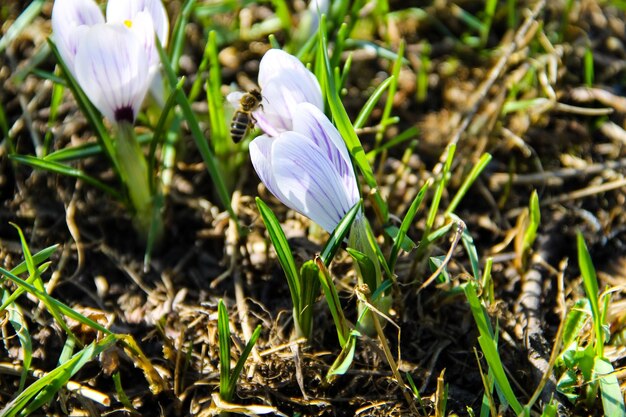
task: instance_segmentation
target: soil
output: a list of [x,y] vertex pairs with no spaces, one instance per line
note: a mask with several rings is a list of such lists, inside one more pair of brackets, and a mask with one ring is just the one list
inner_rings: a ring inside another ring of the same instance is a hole
[[[33,253],[52,245],[59,245],[44,276],[49,294],[118,333],[131,334],[164,381],[162,393],[154,394],[136,359],[117,346],[82,368],[71,380],[112,398],[110,407],[103,406],[67,389],[35,415],[136,415],[122,404],[111,375],[119,371],[124,392],[139,415],[210,415],[216,412],[213,394],[219,390],[219,346],[217,336],[217,303],[222,298],[229,309],[233,344],[232,359],[237,360],[254,326],[262,325],[260,337],[238,383],[235,404],[265,404],[287,415],[328,416],[400,416],[412,414],[376,339],[360,338],[352,367],[330,385],[325,382],[326,373],[340,351],[332,319],[322,296],[316,305],[314,334],[308,342],[292,340],[291,300],[286,281],[270,245],[254,199],[259,195],[278,214],[298,263],[312,258],[322,247],[326,236],[305,218],[283,207],[260,183],[249,163],[243,164],[234,181],[233,205],[247,234],[237,239],[189,132],[182,128],[172,188],[165,207],[165,239],[144,269],[144,244],[135,233],[126,206],[80,180],[34,170],[8,159],[10,152],[33,155],[46,140],[53,150],[96,141],[92,130],[78,109],[69,91],[65,91],[55,122],[48,124],[53,84],[38,73],[19,71],[31,65],[41,71],[54,72],[56,63],[51,53],[34,63],[49,34],[51,2],[45,2],[40,15],[0,54],[0,98],[10,136],[0,144],[0,256],[3,268],[10,269],[23,260],[18,234],[11,222],[22,228]],[[446,146],[455,141],[456,153],[436,225],[445,224],[443,212],[480,156],[488,151],[493,158],[455,211],[473,238],[482,264],[491,256],[494,294],[488,315],[500,331],[499,351],[518,398],[525,404],[540,382],[564,314],[585,295],[577,264],[576,233],[581,230],[596,266],[601,290],[613,288],[607,319],[613,336],[605,352],[618,372],[624,365],[624,286],[626,282],[625,154],[626,134],[625,68],[626,18],[622,3],[583,0],[564,11],[565,2],[517,2],[516,22],[509,24],[505,5],[501,1],[483,45],[459,15],[460,9],[479,17],[484,11],[478,2],[416,2],[410,6],[426,12],[409,14],[405,2],[391,1],[388,21],[378,21],[366,12],[356,31],[362,38],[395,52],[404,38],[406,53],[392,112],[400,121],[386,130],[384,142],[411,128],[418,128],[417,137],[392,148],[376,161],[375,172],[394,219],[402,219],[420,186],[439,175]],[[427,262],[415,263],[414,252],[400,256],[391,318],[400,328],[387,324],[385,334],[403,374],[410,374],[422,396],[422,415],[436,415],[436,400],[447,386],[447,411],[468,416],[468,406],[479,412],[484,390],[479,365],[486,370],[477,341],[478,332],[460,285],[470,279],[471,266],[461,244],[457,246],[448,265],[449,281],[421,287],[431,272]],[[23,295],[17,300],[33,337],[33,369],[46,372],[54,369],[68,337],[36,299]],[[343,102],[353,120],[375,87],[389,76],[393,63],[365,49],[356,48]],[[258,62],[269,44],[265,37],[220,45],[224,90],[245,78],[255,80]],[[194,82],[205,45],[207,29],[202,17],[192,14],[181,64],[187,92]],[[348,255],[341,250],[331,269],[348,317],[355,318],[354,273]],[[533,190],[538,193],[542,220],[531,255],[522,260],[519,244]],[[561,415],[602,415],[602,403],[574,404],[550,388],[549,382],[534,411],[554,395]],[[1,364],[21,365],[20,344],[7,320],[2,322]],[[112,186],[119,186],[106,160],[98,155],[74,163],[78,167]],[[5,33],[28,4],[9,0],[0,5],[1,35]],[[0,406],[16,394],[20,377],[0,369]],[[254,23],[272,14],[270,4],[245,6]],[[421,211],[408,236],[417,243],[423,238],[426,214]],[[428,256],[444,256],[450,249],[452,232],[434,244]],[[390,247],[368,201],[365,208],[386,252]],[[194,105],[210,141],[204,92]],[[367,151],[377,146],[374,129],[364,129],[359,135]],[[240,15],[226,7],[213,24],[225,27]],[[102,335],[84,327],[76,332],[86,344]],[[384,100],[376,107],[367,126],[375,127],[383,115]],[[182,3],[166,1],[172,22],[182,9]],[[511,103],[539,99],[521,110],[510,109]],[[593,58],[593,79],[584,65],[590,53]],[[16,287],[4,280],[2,291],[13,291]],[[279,43],[288,38],[285,32],[276,33]],[[500,415],[513,415],[512,410],[499,410]]]

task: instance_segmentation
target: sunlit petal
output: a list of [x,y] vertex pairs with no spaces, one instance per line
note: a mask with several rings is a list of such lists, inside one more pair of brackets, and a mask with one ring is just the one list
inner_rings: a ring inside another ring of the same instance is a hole
[[51,21],[52,21],[53,39],[58,48],[62,58],[68,67],[73,71],[73,66],[74,58],[78,46],[78,42],[81,38],[77,33],[77,29],[82,26],[92,26],[98,24],[104,23],[104,17],[97,4],[92,0],[56,0],[53,5]]
[[138,39],[125,25],[101,24],[92,27],[86,32],[77,50],[75,61],[76,79],[92,102],[106,118],[114,122],[125,120],[132,122],[135,118],[148,89],[150,82],[148,67],[148,60],[143,46]]
[[291,208],[294,208],[281,192],[276,184],[276,182],[272,168],[272,162],[271,158],[272,146],[275,140],[266,135],[261,135],[256,138],[250,143],[249,148],[250,156],[252,164],[260,179],[271,193],[285,204]]
[[339,222],[358,200],[347,194],[339,174],[326,155],[312,140],[301,134],[293,132],[284,132],[276,139],[272,147],[271,157],[274,179],[279,190],[294,209],[305,215],[331,233]]
[[254,115],[259,122],[259,127],[267,133],[275,136],[277,132],[287,131],[292,129],[293,112],[297,104],[305,102],[311,103],[322,110],[323,102],[320,85],[314,75],[296,58],[281,50],[273,49],[267,52],[261,60],[259,74],[259,83],[263,97],[263,107],[257,110]]
[[341,178],[347,194],[354,201],[359,198],[356,183],[354,171],[346,145],[344,141],[336,128],[324,114],[316,107],[309,103],[301,103],[295,107],[293,122],[293,130],[311,139],[327,157]]
[[151,17],[155,31],[159,39],[163,46],[167,45],[169,30],[169,22],[166,10],[160,0],[109,0],[107,4],[106,14],[108,23],[124,23],[127,21],[133,21],[139,12],[147,12]]

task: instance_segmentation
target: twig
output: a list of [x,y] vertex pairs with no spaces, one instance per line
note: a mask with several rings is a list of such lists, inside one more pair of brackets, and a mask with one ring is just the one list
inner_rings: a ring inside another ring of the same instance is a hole
[[566,179],[587,176],[600,173],[607,170],[612,170],[626,168],[626,157],[618,160],[591,164],[582,169],[570,168],[566,168],[545,172],[529,174],[519,174],[495,173],[490,176],[489,181],[489,185],[491,189],[499,189],[510,181],[514,185],[536,185],[559,186],[563,185],[563,180]]
[[[407,389],[402,377],[399,372],[397,365],[390,350],[378,318],[378,314],[371,314],[384,354],[399,387],[413,415],[419,415],[419,413],[412,398]],[[365,283],[364,285],[365,289],[361,290],[357,287],[356,292],[359,299],[367,303],[368,308],[373,308],[370,298],[371,293]],[[395,325],[399,329],[397,325],[386,316],[383,315],[386,319]],[[378,310],[374,310],[378,313],[382,315]]]
[[544,206],[557,203],[561,203],[594,195],[621,188],[626,186],[626,177],[618,180],[608,182],[597,186],[593,186],[571,192],[543,200],[540,204]]
[[446,255],[441,264],[421,286],[418,290],[418,293],[422,291],[426,287],[432,283],[441,273],[450,261],[457,246],[466,227],[464,221],[459,221],[457,224],[457,228],[454,237],[453,241]]

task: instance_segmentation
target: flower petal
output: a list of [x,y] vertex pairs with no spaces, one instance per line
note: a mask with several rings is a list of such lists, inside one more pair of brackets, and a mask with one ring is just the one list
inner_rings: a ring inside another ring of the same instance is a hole
[[113,122],[124,120],[133,122],[147,92],[150,82],[147,57],[143,46],[135,35],[124,25],[103,24],[92,26],[86,33],[78,48],[75,59],[75,67],[77,80],[94,105],[98,108],[103,115]]
[[[259,126],[268,133],[272,129],[279,132],[292,129],[292,111],[298,103],[306,102],[310,103],[323,110],[323,100],[319,83],[313,74],[295,57],[281,50],[271,49],[265,53],[260,64],[258,80],[263,96],[263,108],[255,112],[255,117],[260,121]],[[267,120],[268,124],[273,125],[265,129],[263,120]]]
[[319,83],[315,77],[304,65],[298,58],[284,51],[277,49],[270,49],[264,55],[260,63],[258,79],[259,85],[263,88],[268,84],[271,79],[279,79],[283,78],[285,74],[291,74],[298,81],[297,85],[307,99],[306,101],[310,102],[320,108],[324,107]]
[[252,164],[258,176],[272,194],[289,207],[295,209],[280,191],[276,183],[272,167],[271,153],[273,144],[275,140],[267,135],[261,135],[256,138],[250,143],[249,148],[250,156]]
[[276,139],[272,147],[271,158],[272,169],[276,186],[286,199],[282,201],[309,218],[331,233],[339,222],[359,199],[347,194],[341,178],[328,158],[313,141],[301,134],[293,132],[285,132]]
[[293,130],[304,135],[312,140],[331,163],[341,178],[348,196],[354,201],[358,200],[359,196],[354,170],[346,145],[344,141],[336,128],[325,115],[316,107],[309,103],[300,103],[295,107],[293,123]]
[[150,16],[156,33],[163,46],[167,45],[169,33],[169,22],[166,10],[160,0],[109,0],[107,4],[106,14],[108,23],[124,23],[127,21],[134,21],[136,15],[140,12],[147,12]]
[[81,38],[76,32],[79,27],[104,23],[104,17],[97,4],[92,0],[56,0],[54,3],[51,17],[53,33],[53,38],[66,65],[73,71],[74,56],[75,56],[79,41]]

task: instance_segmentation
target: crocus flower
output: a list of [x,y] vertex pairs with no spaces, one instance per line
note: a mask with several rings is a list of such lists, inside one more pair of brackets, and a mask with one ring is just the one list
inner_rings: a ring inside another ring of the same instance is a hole
[[[256,124],[267,134],[271,136],[277,136],[282,132],[293,130],[293,122],[295,110],[299,103],[310,103],[319,109],[323,109],[323,101],[320,84],[315,77],[302,63],[299,59],[281,50],[275,49],[269,49],[261,59],[258,78],[258,82],[263,97],[262,104],[253,114]],[[239,100],[242,96],[242,92],[232,92],[227,98],[235,107],[239,107]]]
[[[133,123],[150,85],[148,56],[145,52],[145,47],[140,40],[127,26],[119,24],[98,24],[86,30],[76,52],[75,61],[75,74],[77,80],[91,101],[103,115],[113,122],[118,123],[123,121]],[[151,25],[151,19],[146,19],[140,24]]]
[[251,161],[257,173],[270,192],[289,207],[308,217],[329,232],[333,231],[343,217],[359,200],[359,196],[356,179],[346,146],[338,131],[318,107],[310,103],[301,103],[293,106],[292,130],[284,131],[274,137],[264,134],[251,141],[250,148]]
[[[169,29],[166,11],[160,0],[110,0],[107,6],[107,22],[105,27],[105,19],[97,4],[92,0],[55,0],[52,15],[53,36],[63,60],[95,106],[108,118],[115,123],[121,120],[133,121],[144,98],[148,87],[152,88],[153,95],[160,101],[163,94],[162,82],[152,82],[158,76],[159,59],[154,38],[156,33],[161,42],[166,43]],[[137,39],[130,40],[131,35]]]

